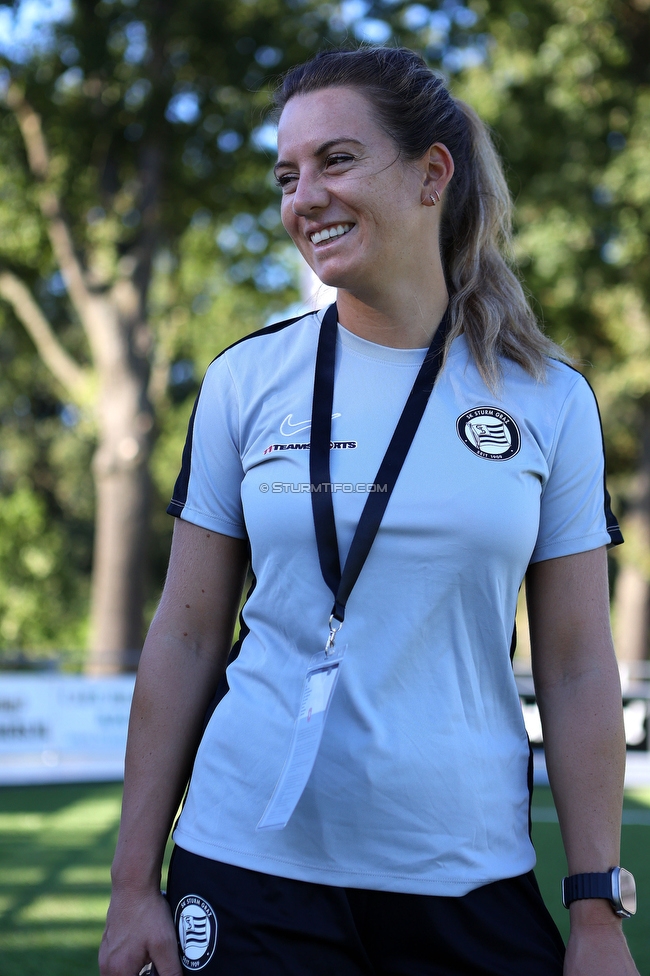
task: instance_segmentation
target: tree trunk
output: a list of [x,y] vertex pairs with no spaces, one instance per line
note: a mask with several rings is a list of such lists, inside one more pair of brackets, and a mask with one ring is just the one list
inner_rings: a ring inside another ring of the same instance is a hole
[[[147,393],[152,335],[146,323],[146,300],[159,232],[158,202],[164,153],[155,141],[142,144],[138,161],[138,207],[143,228],[117,263],[117,277],[111,287],[92,278],[78,254],[63,207],[51,183],[50,156],[40,119],[17,84],[11,84],[6,97],[20,127],[32,176],[41,188],[38,199],[52,249],[70,299],[90,345],[93,369],[99,388],[95,405],[99,441],[93,464],[96,494],[96,525],[93,561],[90,658],[87,669],[92,674],[107,674],[136,669],[140,653],[149,515],[150,478],[148,465],[153,437],[154,415]],[[42,360],[70,395],[88,403],[87,386],[91,371],[79,365],[66,351],[24,283],[6,269],[0,275],[0,296],[10,303],[32,337]],[[161,37],[155,48],[159,66],[165,64]]]
[[644,401],[641,408],[641,429],[639,467],[633,482],[628,512],[623,522],[623,530],[626,541],[620,556],[621,564],[616,581],[614,597],[614,634],[617,656],[621,662],[629,663],[644,660],[648,657],[648,626],[650,622],[650,402]]
[[133,283],[129,281],[116,286],[122,293],[103,300],[99,313],[114,319],[113,328],[107,331],[110,339],[94,352],[100,384],[97,412],[99,440],[93,463],[96,492],[96,523],[92,583],[91,642],[87,671],[92,674],[108,674],[137,669],[143,633],[143,605],[150,510],[150,484],[149,467],[153,430],[153,413],[147,397],[148,372],[145,359],[133,347],[134,331],[119,313],[125,295],[133,300],[137,297]]
[[147,448],[138,447],[137,415],[130,426],[132,431],[117,439],[106,439],[96,452],[93,465],[96,494],[96,516],[92,579],[91,645],[87,669],[90,674],[107,674],[137,669],[143,633],[143,607],[149,515],[150,482],[146,458]]
[[[627,663],[642,660],[647,656],[648,607],[649,587],[644,575],[639,568],[631,564],[625,564],[620,570],[617,579],[615,591],[615,646],[619,661]],[[626,525],[626,534],[632,530],[629,521]]]

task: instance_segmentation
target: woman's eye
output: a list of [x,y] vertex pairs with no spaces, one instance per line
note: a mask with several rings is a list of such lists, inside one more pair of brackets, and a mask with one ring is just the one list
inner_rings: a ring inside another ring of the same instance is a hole
[[[275,177],[275,185],[285,192],[298,182],[299,174],[291,172],[286,173],[282,173]],[[325,169],[346,164],[354,160],[354,158],[351,154],[337,153],[328,156],[325,161]]]
[[291,183],[297,180],[297,176],[294,174],[283,174],[275,177],[275,185],[282,189],[286,189]]
[[352,156],[348,154],[336,154],[330,155],[327,159],[327,165],[330,166],[334,165],[334,166],[349,162],[353,160]]

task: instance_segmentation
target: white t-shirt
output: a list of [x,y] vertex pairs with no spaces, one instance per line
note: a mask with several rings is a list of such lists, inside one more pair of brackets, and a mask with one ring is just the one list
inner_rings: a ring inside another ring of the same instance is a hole
[[[485,387],[462,336],[454,341],[405,462],[367,560],[350,597],[340,638],[348,646],[315,765],[295,812],[283,831],[255,831],[286,760],[309,659],[324,646],[333,597],[320,572],[309,492],[309,438],[315,357],[321,313],[313,313],[247,337],[218,357],[208,369],[192,420],[170,513],[213,531],[250,540],[255,587],[245,606],[242,651],[226,672],[230,690],[213,713],[198,751],[187,800],[174,836],[179,846],[202,856],[271,874],[334,885],[439,895],[462,895],[477,886],[528,871],[536,861],[528,832],[528,744],[509,656],[518,591],[529,563],[592,549],[621,539],[615,521],[607,526],[602,439],[596,403],[583,376],[561,363],[549,362],[546,383],[538,383],[515,364],[505,360],[499,396]],[[339,326],[332,425],[331,472],[334,508],[342,565],[366,498],[426,351],[389,348],[362,339]]]

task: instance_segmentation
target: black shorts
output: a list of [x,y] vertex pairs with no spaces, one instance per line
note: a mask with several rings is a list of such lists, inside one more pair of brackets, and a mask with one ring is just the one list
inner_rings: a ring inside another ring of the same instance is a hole
[[174,915],[184,973],[200,972],[202,976],[460,976],[562,976],[564,951],[563,941],[542,900],[533,872],[519,877],[485,885],[461,897],[441,897],[337,887],[276,877],[203,858],[176,847],[170,865],[167,896]]

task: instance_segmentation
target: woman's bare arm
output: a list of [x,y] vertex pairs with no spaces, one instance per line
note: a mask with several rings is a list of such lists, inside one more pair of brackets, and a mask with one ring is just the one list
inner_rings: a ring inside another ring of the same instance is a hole
[[168,834],[184,790],[201,733],[204,716],[226,663],[247,565],[247,551],[245,542],[176,520],[167,581],[143,649],[132,705],[126,759],[122,819],[112,872],[113,894],[100,956],[101,976],[134,976],[151,958],[161,976],[182,976],[168,907],[159,894],[161,865]]
[[[620,684],[610,631],[606,552],[604,548],[532,564],[526,579],[535,687],[543,725],[545,752],[549,778],[556,804],[570,874],[606,871],[619,863],[620,830],[625,762],[625,745]],[[565,976],[636,976],[637,972],[623,937],[621,923],[606,900],[575,901],[571,906],[571,932],[565,967]]]

